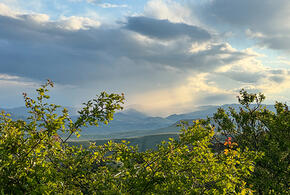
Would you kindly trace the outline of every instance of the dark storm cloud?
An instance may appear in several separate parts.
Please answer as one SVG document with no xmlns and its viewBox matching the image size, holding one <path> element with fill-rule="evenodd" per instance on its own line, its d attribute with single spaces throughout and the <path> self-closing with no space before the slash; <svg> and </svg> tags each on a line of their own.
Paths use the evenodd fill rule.
<svg viewBox="0 0 290 195">
<path fill-rule="evenodd" d="M 177 38 L 181 36 L 187 36 L 194 40 L 199 41 L 210 40 L 211 36 L 207 31 L 200 28 L 196 26 L 189 25 L 182 23 L 173 23 L 167 20 L 161 20 L 140 16 L 142 17 L 128 17 L 128 21 L 126 26 L 124 27 L 126 28 L 144 35 L 147 36 L 155 38 L 168 40 Z"/>
</svg>

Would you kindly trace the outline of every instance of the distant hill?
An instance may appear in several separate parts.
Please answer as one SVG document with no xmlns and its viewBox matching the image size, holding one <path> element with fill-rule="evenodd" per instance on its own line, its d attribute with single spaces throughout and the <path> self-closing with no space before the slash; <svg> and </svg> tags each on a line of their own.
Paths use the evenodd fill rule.
<svg viewBox="0 0 290 195">
<path fill-rule="evenodd" d="M 165 118 L 172 121 L 177 121 L 187 119 L 193 119 L 204 118 L 211 117 L 217 110 L 217 109 L 221 107 L 221 108 L 228 109 L 229 107 L 233 107 L 234 108 L 238 111 L 240 106 L 240 104 L 224 104 L 226 105 L 218 106 L 210 106 L 212 105 L 206 106 L 202 106 L 198 107 L 198 110 L 196 111 L 183 114 L 174 114 L 167 117 Z M 274 105 L 267 105 L 267 108 L 272 111 L 274 111 L 275 110 Z"/>
<path fill-rule="evenodd" d="M 156 129 L 166 127 L 172 124 L 174 122 L 173 121 L 160 117 L 155 117 L 149 116 L 140 112 L 136 110 L 130 109 L 131 110 L 126 110 L 122 112 L 119 112 L 114 115 L 114 120 L 110 121 L 109 125 L 100 124 L 100 126 L 98 127 L 91 127 L 83 128 L 83 134 L 93 135 L 94 134 L 100 134 L 104 135 L 114 133 L 124 132 L 131 131 L 139 131 Z"/>
<path fill-rule="evenodd" d="M 167 117 L 155 117 L 149 116 L 143 113 L 133 109 L 129 109 L 119 112 L 114 115 L 114 120 L 107 125 L 102 124 L 98 127 L 93 126 L 84 128 L 82 130 L 80 140 L 102 139 L 106 139 L 129 138 L 139 136 L 155 135 L 159 134 L 174 133 L 178 133 L 180 128 L 176 126 L 182 120 L 192 121 L 193 120 L 209 117 L 213 115 L 217 110 L 217 108 L 222 107 L 226 109 L 230 106 L 238 110 L 240 104 L 226 104 L 228 105 L 216 106 L 203 106 L 199 107 L 196 111 L 182 114 L 174 114 Z M 13 118 L 20 118 L 25 119 L 28 115 L 27 111 L 29 111 L 24 107 L 16 107 L 18 108 L 6 109 L 0 109 L 5 111 L 11 113 Z M 73 107 L 68 107 L 69 112 L 73 120 L 76 120 L 77 116 L 77 109 Z M 268 109 L 274 111 L 274 106 L 269 104 Z M 60 108 L 57 114 L 60 114 L 61 110 Z M 73 136 L 72 139 L 76 139 Z"/>
</svg>

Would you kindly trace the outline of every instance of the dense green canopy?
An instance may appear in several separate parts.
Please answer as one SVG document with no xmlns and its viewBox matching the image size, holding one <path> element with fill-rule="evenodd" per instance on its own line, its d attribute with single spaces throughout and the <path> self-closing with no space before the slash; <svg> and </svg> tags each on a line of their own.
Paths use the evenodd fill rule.
<svg viewBox="0 0 290 195">
<path fill-rule="evenodd" d="M 276 103 L 277 113 L 273 113 L 261 107 L 260 103 L 264 97 L 246 93 L 242 90 L 240 102 L 246 109 L 241 108 L 239 113 L 231 109 L 229 114 L 220 108 L 214 118 L 220 132 L 228 137 L 220 149 L 216 150 L 213 143 L 217 143 L 215 129 L 208 120 L 194 121 L 193 125 L 183 125 L 178 140 L 163 141 L 157 150 L 148 150 L 144 152 L 139 152 L 137 147 L 129 146 L 127 142 L 119 143 L 109 142 L 103 145 L 97 146 L 92 142 L 88 149 L 77 146 L 70 146 L 66 143 L 72 134 L 79 135 L 82 126 L 91 125 L 106 124 L 113 119 L 114 111 L 122 109 L 123 95 L 102 93 L 94 99 L 84 104 L 84 108 L 79 113 L 79 117 L 76 121 L 72 121 L 65 107 L 59 116 L 54 112 L 60 107 L 47 103 L 49 86 L 54 86 L 50 81 L 37 90 L 38 96 L 35 101 L 24 94 L 26 106 L 30 109 L 30 117 L 26 120 L 12 120 L 8 114 L 2 113 L 0 120 L 0 191 L 5 194 L 47 194 L 51 193 L 70 194 L 243 194 L 257 192 L 264 188 L 266 193 L 271 192 L 285 193 L 287 189 L 289 166 L 289 112 L 286 105 L 280 103 Z M 252 108 L 248 105 L 257 99 L 258 107 Z M 68 136 L 64 138 L 57 135 L 61 131 Z M 264 181 L 270 176 L 272 183 Z"/>
</svg>

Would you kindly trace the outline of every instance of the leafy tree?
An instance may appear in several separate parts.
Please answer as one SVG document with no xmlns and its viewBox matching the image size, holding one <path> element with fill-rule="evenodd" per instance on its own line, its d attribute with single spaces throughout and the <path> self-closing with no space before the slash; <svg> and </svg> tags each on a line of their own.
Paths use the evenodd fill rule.
<svg viewBox="0 0 290 195">
<path fill-rule="evenodd" d="M 258 154 L 247 151 L 241 153 L 240 149 L 235 148 L 235 143 L 228 143 L 223 153 L 213 153 L 210 147 L 214 133 L 214 129 L 209 125 L 205 125 L 203 121 L 195 121 L 192 126 L 183 126 L 178 140 L 171 139 L 167 142 L 163 142 L 156 151 L 145 152 L 144 157 L 144 163 L 141 164 L 138 173 L 137 179 L 131 179 L 132 183 L 129 184 L 129 190 L 134 194 L 141 192 L 149 192 L 155 194 L 214 194 L 251 193 L 250 189 L 246 187 L 244 180 L 251 172 L 254 168 L 253 159 L 257 158 Z M 136 177 L 134 174 L 129 174 L 129 178 Z M 134 190 L 132 191 L 132 186 L 134 186 Z"/>
<path fill-rule="evenodd" d="M 128 142 L 118 143 L 109 142 L 97 147 L 93 142 L 89 148 L 85 148 L 74 146 L 68 146 L 67 142 L 73 133 L 78 135 L 84 125 L 97 125 L 101 122 L 106 123 L 113 119 L 113 113 L 117 110 L 122 109 L 121 105 L 124 100 L 123 95 L 101 93 L 97 98 L 87 102 L 79 113 L 79 117 L 76 121 L 72 121 L 66 109 L 62 110 L 60 117 L 54 112 L 60 107 L 53 104 L 49 104 L 45 101 L 50 97 L 47 95 L 48 87 L 54 85 L 49 81 L 37 90 L 38 94 L 37 100 L 33 100 L 24 93 L 25 103 L 30 110 L 30 116 L 26 121 L 20 120 L 13 120 L 3 112 L 0 118 L 0 191 L 5 194 L 48 194 L 52 193 L 71 194 L 178 194 L 244 194 L 252 192 L 245 181 L 250 175 L 254 168 L 254 160 L 261 155 L 257 152 L 252 152 L 244 148 L 243 152 L 238 148 L 236 143 L 231 142 L 230 138 L 226 140 L 223 152 L 217 153 L 212 151 L 211 145 L 214 134 L 214 128 L 204 121 L 196 121 L 190 126 L 183 126 L 178 140 L 165 141 L 154 151 L 138 152 L 138 147 L 128 146 Z M 67 134 L 66 138 L 59 136 L 60 132 Z"/>
<path fill-rule="evenodd" d="M 74 123 L 70 118 L 68 114 L 68 110 L 64 108 L 60 117 L 54 112 L 60 107 L 53 104 L 48 104 L 45 100 L 49 99 L 47 86 L 53 87 L 53 83 L 49 80 L 47 83 L 36 90 L 38 94 L 37 100 L 33 100 L 24 93 L 25 104 L 29 111 L 30 115 L 27 119 L 27 122 L 22 120 L 13 121 L 8 114 L 2 112 L 0 120 L 0 185 L 3 192 L 8 193 L 25 193 L 30 192 L 43 193 L 54 191 L 61 187 L 61 182 L 60 178 L 54 176 L 60 171 L 68 171 L 67 167 L 61 168 L 57 166 L 64 166 L 64 162 L 56 162 L 58 155 L 71 150 L 67 145 L 67 141 L 72 134 L 79 135 L 80 127 L 87 125 L 97 125 L 101 122 L 106 123 L 113 119 L 113 113 L 117 110 L 122 109 L 121 105 L 125 97 L 115 94 L 108 94 L 104 92 L 100 94 L 97 98 L 87 102 L 79 113 L 79 117 Z M 68 134 L 68 138 L 61 138 L 58 134 L 60 131 Z"/>
<path fill-rule="evenodd" d="M 290 113 L 287 105 L 276 101 L 275 108 L 275 112 L 272 112 L 265 107 L 262 103 L 265 98 L 264 94 L 258 93 L 260 94 L 249 93 L 242 89 L 237 99 L 242 106 L 238 112 L 233 108 L 229 107 L 229 112 L 221 108 L 215 113 L 213 118 L 218 127 L 218 131 L 223 135 L 232 137 L 235 142 L 237 142 L 242 149 L 248 148 L 253 151 L 263 152 L 263 158 L 256 159 L 256 165 L 255 170 L 251 177 L 247 180 L 250 185 L 252 185 L 255 190 L 261 194 L 285 194 L 289 193 L 290 158 L 289 154 L 290 144 Z"/>
</svg>

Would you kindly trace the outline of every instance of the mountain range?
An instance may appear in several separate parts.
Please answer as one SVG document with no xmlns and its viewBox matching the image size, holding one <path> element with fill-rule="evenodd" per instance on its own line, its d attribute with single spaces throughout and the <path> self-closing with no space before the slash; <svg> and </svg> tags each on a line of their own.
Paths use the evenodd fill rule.
<svg viewBox="0 0 290 195">
<path fill-rule="evenodd" d="M 152 135 L 171 133 L 178 133 L 179 129 L 181 128 L 176 125 L 182 120 L 190 121 L 203 118 L 210 117 L 217 111 L 217 108 L 221 107 L 227 109 L 228 107 L 232 107 L 238 110 L 240 104 L 226 104 L 228 105 L 216 106 L 200 106 L 196 111 L 182 114 L 176 114 L 170 115 L 166 117 L 153 117 L 138 111 L 134 109 L 129 109 L 119 112 L 114 115 L 114 120 L 107 125 L 101 124 L 97 127 L 92 126 L 90 127 L 82 128 L 81 137 L 82 140 L 105 139 L 113 139 L 134 137 Z M 13 118 L 18 119 L 25 119 L 29 114 L 27 108 L 23 107 L 19 107 L 15 108 L 5 109 L 0 109 L 11 114 Z M 77 109 L 73 107 L 67 107 L 72 118 L 74 121 L 77 117 Z M 266 107 L 273 111 L 274 109 L 274 105 L 270 105 Z M 60 115 L 60 110 L 56 112 Z"/>
</svg>

